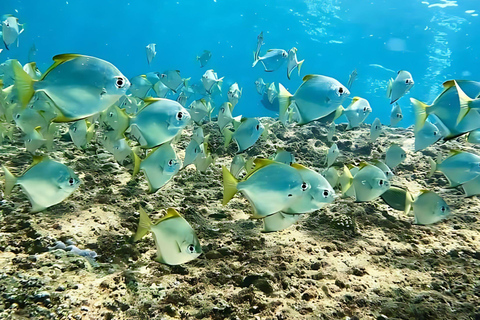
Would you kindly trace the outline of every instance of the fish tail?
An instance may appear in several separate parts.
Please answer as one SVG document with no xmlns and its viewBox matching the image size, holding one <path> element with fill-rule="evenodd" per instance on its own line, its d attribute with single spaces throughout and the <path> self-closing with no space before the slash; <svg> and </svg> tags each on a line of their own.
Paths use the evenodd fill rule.
<svg viewBox="0 0 480 320">
<path fill-rule="evenodd" d="M 150 219 L 147 214 L 141 206 L 139 209 L 140 216 L 139 223 L 137 230 L 137 231 L 134 236 L 134 241 L 138 241 L 150 231 L 152 224 L 151 220 Z"/>
<path fill-rule="evenodd" d="M 344 114 L 345 109 L 341 105 L 336 109 L 333 121 L 337 120 L 338 118 Z"/>
<path fill-rule="evenodd" d="M 226 127 L 223 131 L 224 138 L 225 138 L 224 146 L 226 149 L 230 143 L 233 137 L 233 132 L 231 131 L 227 128 Z"/>
<path fill-rule="evenodd" d="M 430 178 L 437 170 L 437 162 L 431 158 L 428 158 L 429 162 L 430 166 L 431 166 L 430 171 L 427 177 Z"/>
<path fill-rule="evenodd" d="M 218 88 L 220 91 L 221 93 L 221 89 L 223 82 L 224 77 L 220 77 L 222 78 L 218 79 L 217 84 Z M 213 109 L 212 110 L 213 112 Z"/>
<path fill-rule="evenodd" d="M 23 69 L 17 60 L 16 63 L 12 63 L 13 70 L 14 74 L 14 88 L 17 90 L 20 103 L 24 107 L 27 105 L 33 96 L 35 91 L 33 87 L 34 81 Z"/>
<path fill-rule="evenodd" d="M 298 70 L 298 74 L 300 77 L 301 69 L 301 68 L 305 60 L 300 60 L 302 61 L 298 62 L 297 66 Z"/>
<path fill-rule="evenodd" d="M 237 187 L 238 181 L 230 172 L 225 166 L 222 167 L 223 175 L 223 183 L 224 187 L 223 200 L 223 205 L 226 205 L 234 196 L 237 192 Z"/>
<path fill-rule="evenodd" d="M 386 96 L 387 94 L 387 98 L 391 98 L 392 87 L 393 83 L 394 80 L 392 79 L 390 79 L 387 85 L 387 91 Z"/>
<path fill-rule="evenodd" d="M 13 188 L 16 184 L 17 182 L 17 178 L 3 165 L 2 164 L 3 171 L 4 169 L 5 179 L 5 192 L 4 190 L 5 196 L 11 195 L 10 194 Z"/>
<path fill-rule="evenodd" d="M 140 170 L 141 160 L 137 154 L 136 154 L 134 150 L 132 150 L 132 155 L 134 163 L 134 167 L 132 175 L 132 178 L 136 176 Z"/>
<path fill-rule="evenodd" d="M 410 98 L 411 103 L 413 104 L 415 115 L 415 132 L 417 132 L 423 127 L 428 116 L 427 111 L 428 105 L 420 101 L 413 98 Z"/>
<path fill-rule="evenodd" d="M 257 55 L 255 51 L 254 53 L 254 61 L 252 65 L 252 67 L 255 67 L 259 60 Z"/>
<path fill-rule="evenodd" d="M 407 188 L 406 192 L 405 207 L 404 211 L 406 215 L 408 215 L 412 208 L 413 203 L 414 201 L 413 197 Z"/>
<path fill-rule="evenodd" d="M 353 177 L 349 169 L 345 166 L 344 167 L 344 171 L 340 177 L 339 176 L 339 181 L 341 186 L 341 190 L 344 195 L 348 190 L 349 190 L 352 185 L 353 179 Z"/>
<path fill-rule="evenodd" d="M 279 92 L 278 96 L 279 104 L 279 117 L 282 123 L 285 124 L 287 120 L 286 116 L 289 105 L 290 107 L 292 94 L 280 83 L 279 84 Z"/>
<path fill-rule="evenodd" d="M 460 87 L 456 81 L 454 81 L 457 91 L 460 103 L 460 110 L 457 119 L 456 125 L 458 125 L 465 117 L 470 111 L 471 109 L 471 104 L 473 100 L 465 94 L 465 93 Z"/>
</svg>

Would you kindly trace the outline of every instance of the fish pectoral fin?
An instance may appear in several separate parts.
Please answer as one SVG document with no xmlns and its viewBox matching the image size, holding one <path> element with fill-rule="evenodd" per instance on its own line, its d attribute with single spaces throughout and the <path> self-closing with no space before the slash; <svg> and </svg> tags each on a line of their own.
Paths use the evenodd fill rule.
<svg viewBox="0 0 480 320">
<path fill-rule="evenodd" d="M 182 252 L 181 248 L 181 244 L 176 240 L 175 239 L 176 246 L 177 244 L 178 253 L 181 253 Z"/>
<path fill-rule="evenodd" d="M 363 186 L 370 188 L 368 189 L 373 189 L 371 185 L 367 180 L 363 180 L 361 183 L 363 184 L 361 185 L 365 185 Z"/>
</svg>

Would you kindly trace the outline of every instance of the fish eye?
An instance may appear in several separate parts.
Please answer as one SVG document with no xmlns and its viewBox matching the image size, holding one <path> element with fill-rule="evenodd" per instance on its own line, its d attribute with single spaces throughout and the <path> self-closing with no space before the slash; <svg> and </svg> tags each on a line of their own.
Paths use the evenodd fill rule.
<svg viewBox="0 0 480 320">
<path fill-rule="evenodd" d="M 364 107 L 363 111 L 366 112 L 367 111 L 367 107 Z"/>
<path fill-rule="evenodd" d="M 439 133 L 436 131 L 434 131 L 433 134 L 435 136 Z"/>
<path fill-rule="evenodd" d="M 122 77 L 116 77 L 116 80 L 115 84 L 117 88 L 123 88 L 126 84 L 126 82 L 124 78 Z"/>
<path fill-rule="evenodd" d="M 114 113 L 112 112 L 110 112 L 109 115 L 111 117 L 113 117 Z"/>
<path fill-rule="evenodd" d="M 259 124 L 256 125 L 256 130 L 259 130 L 260 128 Z"/>
<path fill-rule="evenodd" d="M 282 51 L 282 56 L 285 57 L 289 56 L 288 55 L 285 51 L 283 53 Z"/>
<path fill-rule="evenodd" d="M 68 181 L 69 185 L 72 186 L 73 186 L 73 185 L 75 181 L 75 179 L 74 178 L 70 178 Z"/>
<path fill-rule="evenodd" d="M 172 160 L 171 158 L 168 162 L 168 165 L 171 166 L 174 164 L 173 158 Z"/>
<path fill-rule="evenodd" d="M 405 82 L 407 84 L 409 84 L 411 82 L 410 79 L 406 79 Z"/>
<path fill-rule="evenodd" d="M 220 110 L 222 113 L 225 112 L 225 108 L 222 107 Z"/>
<path fill-rule="evenodd" d="M 20 114 L 16 114 L 15 117 L 15 119 L 19 119 L 20 118 Z"/>
<path fill-rule="evenodd" d="M 443 214 L 446 210 L 446 207 L 445 206 L 441 206 L 441 208 L 440 209 Z"/>
<path fill-rule="evenodd" d="M 188 253 L 194 253 L 195 251 L 195 246 L 192 244 L 191 244 L 187 246 L 187 249 Z"/>
<path fill-rule="evenodd" d="M 324 198 L 327 198 L 329 195 L 329 191 L 328 190 L 324 190 L 323 193 Z"/>
<path fill-rule="evenodd" d="M 78 131 L 77 130 L 77 127 L 73 127 L 72 130 L 74 132 Z"/>
<path fill-rule="evenodd" d="M 399 113 L 397 113 L 397 118 L 403 118 L 403 115 Z"/>
<path fill-rule="evenodd" d="M 177 113 L 176 118 L 178 121 L 182 120 L 182 119 L 184 115 L 183 116 L 183 112 L 180 111 L 180 112 Z"/>
<path fill-rule="evenodd" d="M 343 95 L 345 91 L 343 87 L 339 87 L 338 89 L 338 93 L 339 95 Z"/>
<path fill-rule="evenodd" d="M 309 185 L 305 182 L 303 182 L 301 186 L 301 187 L 303 191 L 307 190 L 308 186 Z"/>
<path fill-rule="evenodd" d="M 380 179 L 382 180 L 379 180 L 379 186 L 383 186 L 384 184 L 384 180 Z"/>
<path fill-rule="evenodd" d="M 166 78 L 166 75 L 165 74 L 161 74 L 160 77 L 162 78 Z"/>
</svg>

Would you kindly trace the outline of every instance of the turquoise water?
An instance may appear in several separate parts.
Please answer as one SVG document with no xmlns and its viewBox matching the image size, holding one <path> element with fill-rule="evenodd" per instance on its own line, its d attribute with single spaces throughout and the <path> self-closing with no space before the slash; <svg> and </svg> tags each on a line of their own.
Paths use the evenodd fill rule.
<svg viewBox="0 0 480 320">
<path fill-rule="evenodd" d="M 49 67 L 53 55 L 72 52 L 95 56 L 112 62 L 128 77 L 153 71 L 180 70 L 183 77 L 191 77 L 193 82 L 198 81 L 207 68 L 213 68 L 220 77 L 225 77 L 222 97 L 217 97 L 218 105 L 227 100 L 226 92 L 232 83 L 238 82 L 243 91 L 243 95 L 233 115 L 254 116 L 275 116 L 275 112 L 263 108 L 253 82 L 260 76 L 267 82 L 280 82 L 292 92 L 302 83 L 295 70 L 291 81 L 286 77 L 286 65 L 276 72 L 264 72 L 261 64 L 251 67 L 258 34 L 263 30 L 265 43 L 260 54 L 271 48 L 298 48 L 298 59 L 305 59 L 301 76 L 312 73 L 331 76 L 346 84 L 351 70 L 358 69 L 358 77 L 352 88 L 351 97 L 360 96 L 370 100 L 373 111 L 366 121 L 372 123 L 376 116 L 388 125 L 391 107 L 385 95 L 388 78 L 396 76 L 393 71 L 404 69 L 412 73 L 415 85 L 409 93 L 399 101 L 405 117 L 400 125 L 407 126 L 413 124 L 413 113 L 408 98 L 413 97 L 430 103 L 441 90 L 441 83 L 448 79 L 475 79 L 480 70 L 479 50 L 480 8 L 478 0 L 450 1 L 360 1 L 356 0 L 296 1 L 239 1 L 235 0 L 199 1 L 95 1 L 87 0 L 49 1 L 1 0 L 0 9 L 1 14 L 14 14 L 25 27 L 25 31 L 20 37 L 20 47 L 13 46 L 0 54 L 0 60 L 15 58 L 26 64 L 30 47 L 34 44 L 38 50 L 35 60 L 42 71 Z M 204 50 L 210 50 L 213 56 L 206 68 L 201 68 L 195 57 Z M 157 56 L 151 65 L 147 64 L 145 46 L 150 43 L 157 43 Z"/>
</svg>

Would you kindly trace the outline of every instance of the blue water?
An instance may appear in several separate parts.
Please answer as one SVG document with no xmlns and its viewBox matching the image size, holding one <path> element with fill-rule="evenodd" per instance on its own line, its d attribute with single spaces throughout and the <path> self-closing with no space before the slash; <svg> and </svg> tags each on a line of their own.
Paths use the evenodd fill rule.
<svg viewBox="0 0 480 320">
<path fill-rule="evenodd" d="M 227 100 L 226 92 L 232 83 L 237 82 L 243 89 L 243 95 L 233 115 L 256 116 L 275 116 L 275 112 L 263 108 L 253 82 L 260 76 L 267 82 L 280 82 L 293 93 L 302 82 L 295 70 L 291 81 L 286 78 L 286 66 L 273 73 L 264 72 L 261 64 L 251 67 L 258 34 L 263 30 L 265 44 L 262 48 L 262 55 L 270 48 L 281 48 L 288 50 L 294 46 L 298 48 L 298 59 L 306 59 L 302 69 L 302 76 L 313 73 L 331 76 L 346 84 L 351 70 L 358 69 L 358 77 L 351 90 L 351 96 L 360 96 L 369 100 L 374 110 L 365 122 L 372 122 L 378 116 L 384 125 L 389 123 L 391 107 L 385 93 L 388 79 L 396 74 L 371 64 L 397 71 L 403 69 L 410 71 L 416 83 L 409 94 L 399 101 L 405 117 L 400 125 L 407 126 L 413 124 L 413 114 L 408 98 L 411 96 L 429 103 L 441 92 L 441 82 L 452 78 L 478 80 L 480 71 L 480 16 L 479 0 L 445 1 L 436 0 L 432 2 L 413 0 L 404 1 L 384 0 L 361 1 L 357 0 L 293 1 L 278 0 L 258 1 L 233 0 L 185 1 L 98 1 L 87 0 L 49 1 L 1 0 L 0 14 L 14 14 L 27 29 L 20 37 L 20 46 L 0 53 L 0 61 L 15 58 L 26 64 L 29 50 L 34 42 L 37 49 L 36 61 L 42 72 L 49 66 L 54 55 L 62 53 L 79 53 L 95 56 L 112 62 L 128 77 L 153 71 L 180 70 L 183 77 L 191 77 L 195 83 L 207 69 L 213 68 L 220 77 L 224 76 L 223 97 L 216 98 L 220 103 Z M 157 43 L 157 56 L 151 66 L 147 64 L 145 46 L 150 43 Z M 194 58 L 205 49 L 211 51 L 213 56 L 205 69 Z"/>
</svg>

